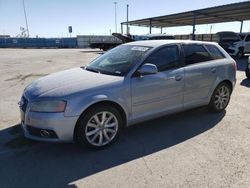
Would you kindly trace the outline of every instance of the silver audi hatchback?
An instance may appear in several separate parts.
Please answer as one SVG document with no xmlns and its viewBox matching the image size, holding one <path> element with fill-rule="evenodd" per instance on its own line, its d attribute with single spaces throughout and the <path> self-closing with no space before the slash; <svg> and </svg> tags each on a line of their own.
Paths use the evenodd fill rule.
<svg viewBox="0 0 250 188">
<path fill-rule="evenodd" d="M 19 103 L 21 115 L 21 124 L 26 137 L 35 140 L 57 142 L 75 142 L 94 148 L 102 148 L 109 145 L 115 141 L 123 128 L 133 124 L 173 113 L 182 111 L 196 107 L 206 105 L 215 112 L 223 111 L 227 106 L 236 81 L 236 63 L 218 44 L 207 42 L 168 40 L 152 40 L 127 43 L 117 47 L 105 53 L 84 67 L 76 68 L 52 74 L 37 80 L 26 87 Z"/>
</svg>

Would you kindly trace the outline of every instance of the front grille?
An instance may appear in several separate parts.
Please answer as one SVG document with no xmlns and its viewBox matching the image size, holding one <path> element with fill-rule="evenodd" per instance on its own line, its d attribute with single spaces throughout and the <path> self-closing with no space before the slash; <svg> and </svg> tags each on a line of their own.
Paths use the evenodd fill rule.
<svg viewBox="0 0 250 188">
<path fill-rule="evenodd" d="M 36 127 L 29 126 L 27 125 L 26 127 L 30 135 L 43 138 L 45 136 L 42 136 L 41 131 L 46 131 L 50 134 L 45 138 L 58 138 L 57 134 L 53 131 L 48 129 L 34 128 Z"/>
<path fill-rule="evenodd" d="M 20 107 L 22 111 L 23 109 L 23 112 L 26 112 L 27 107 L 28 103 L 28 100 L 23 96 L 22 95 Z"/>
</svg>

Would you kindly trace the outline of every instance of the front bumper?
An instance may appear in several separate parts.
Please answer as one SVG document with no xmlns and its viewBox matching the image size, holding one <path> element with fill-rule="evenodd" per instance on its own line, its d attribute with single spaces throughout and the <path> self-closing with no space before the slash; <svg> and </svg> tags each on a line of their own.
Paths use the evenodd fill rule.
<svg viewBox="0 0 250 188">
<path fill-rule="evenodd" d="M 73 142 L 74 140 L 74 130 L 76 123 L 78 119 L 78 116 L 74 117 L 66 117 L 65 118 L 64 113 L 47 113 L 31 112 L 27 109 L 25 113 L 22 109 L 20 109 L 21 117 L 21 123 L 25 137 L 31 139 L 40 141 L 59 142 Z"/>
</svg>

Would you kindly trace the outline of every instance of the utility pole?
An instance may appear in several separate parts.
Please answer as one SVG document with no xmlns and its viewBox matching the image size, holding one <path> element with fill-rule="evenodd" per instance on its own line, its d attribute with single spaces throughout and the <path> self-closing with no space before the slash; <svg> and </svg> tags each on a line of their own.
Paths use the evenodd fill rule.
<svg viewBox="0 0 250 188">
<path fill-rule="evenodd" d="M 127 4 L 127 36 L 129 33 L 128 21 L 129 11 L 129 4 Z"/>
<path fill-rule="evenodd" d="M 25 6 L 25 4 L 24 0 L 23 1 L 23 6 L 25 18 L 26 26 L 27 33 L 28 35 L 28 39 L 29 37 L 29 31 L 27 18 Z"/>
<path fill-rule="evenodd" d="M 115 8 L 115 31 L 117 34 L 117 2 L 114 2 Z"/>
</svg>

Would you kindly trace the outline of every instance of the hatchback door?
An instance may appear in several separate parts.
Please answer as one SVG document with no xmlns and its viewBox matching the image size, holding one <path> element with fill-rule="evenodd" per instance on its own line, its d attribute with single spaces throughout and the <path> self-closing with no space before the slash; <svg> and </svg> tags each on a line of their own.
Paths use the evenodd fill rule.
<svg viewBox="0 0 250 188">
<path fill-rule="evenodd" d="M 132 114 L 135 119 L 142 117 L 149 117 L 172 111 L 180 110 L 183 106 L 183 100 L 184 78 L 184 68 L 180 67 L 180 60 L 179 49 L 177 45 L 173 45 L 164 47 L 154 52 L 145 60 L 143 64 L 148 63 L 153 64 L 157 66 L 159 72 L 156 74 L 140 76 L 135 76 L 131 78 L 131 85 L 132 107 Z"/>
</svg>

